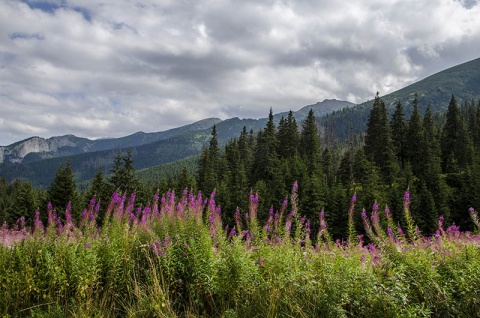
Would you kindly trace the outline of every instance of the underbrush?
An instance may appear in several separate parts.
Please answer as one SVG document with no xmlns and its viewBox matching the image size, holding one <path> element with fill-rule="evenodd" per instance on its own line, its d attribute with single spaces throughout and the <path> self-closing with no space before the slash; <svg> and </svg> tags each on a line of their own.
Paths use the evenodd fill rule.
<svg viewBox="0 0 480 318">
<path fill-rule="evenodd" d="M 93 198 L 78 224 L 73 224 L 68 206 L 62 221 L 51 208 L 47 208 L 48 222 L 44 227 L 37 213 L 34 228 L 28 230 L 21 221 L 17 227 L 3 227 L 0 238 L 0 295 L 0 316 L 5 317 L 278 317 L 477 317 L 480 307 L 480 237 L 454 226 L 444 229 L 442 217 L 436 234 L 430 237 L 422 236 L 410 217 L 408 190 L 404 198 L 405 230 L 394 224 L 388 208 L 380 214 L 375 203 L 370 214 L 364 211 L 361 216 L 367 236 L 357 235 L 354 225 L 355 195 L 350 205 L 348 239 L 334 242 L 329 236 L 323 210 L 319 216 L 320 230 L 311 234 L 309 221 L 298 215 L 296 196 L 297 187 L 294 186 L 289 204 L 284 203 L 280 211 L 271 211 L 266 224 L 259 224 L 256 216 L 258 197 L 252 194 L 250 198 L 250 209 L 247 214 L 235 213 L 235 227 L 222 226 L 220 209 L 215 202 L 215 192 L 207 199 L 185 192 L 180 198 L 170 191 L 160 198 L 157 193 L 149 206 L 135 209 L 135 193 L 130 198 L 114 192 L 103 228 L 98 228 L 95 221 L 98 209 Z M 478 225 L 477 213 L 471 208 L 472 219 Z"/>
</svg>

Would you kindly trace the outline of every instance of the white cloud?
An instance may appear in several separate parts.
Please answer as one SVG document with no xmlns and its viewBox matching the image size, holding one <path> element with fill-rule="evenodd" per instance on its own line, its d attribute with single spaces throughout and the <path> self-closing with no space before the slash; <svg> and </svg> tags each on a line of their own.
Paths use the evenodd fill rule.
<svg viewBox="0 0 480 318">
<path fill-rule="evenodd" d="M 46 137 L 71 133 L 85 137 L 121 136 L 140 131 L 160 131 L 209 117 L 266 116 L 270 107 L 276 112 L 294 109 L 328 98 L 345 99 L 354 102 L 361 102 L 374 96 L 376 91 L 386 94 L 448 67 L 476 58 L 480 48 L 480 7 L 475 0 L 443 0 L 435 2 L 410 0 L 378 1 L 249 1 L 205 0 L 194 3 L 180 1 L 76 0 L 5 0 L 0 3 L 0 146 L 37 134 Z"/>
</svg>

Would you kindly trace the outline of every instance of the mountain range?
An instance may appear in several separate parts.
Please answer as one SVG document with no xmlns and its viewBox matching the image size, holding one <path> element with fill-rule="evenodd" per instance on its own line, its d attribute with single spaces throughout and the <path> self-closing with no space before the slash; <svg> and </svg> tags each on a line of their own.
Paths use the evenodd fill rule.
<svg viewBox="0 0 480 318">
<path fill-rule="evenodd" d="M 257 131 L 265 127 L 268 118 L 254 119 L 241 119 L 236 117 L 231 119 L 223 120 L 216 118 L 209 118 L 184 126 L 161 132 L 148 133 L 140 132 L 124 137 L 93 140 L 70 135 L 47 138 L 33 137 L 0 148 L 0 176 L 5 176 L 9 182 L 18 178 L 30 180 L 36 187 L 47 187 L 52 181 L 56 171 L 66 160 L 70 160 L 77 181 L 81 182 L 91 179 L 101 166 L 107 171 L 112 164 L 118 150 L 131 149 L 136 170 L 176 161 L 199 153 L 210 137 L 212 126 L 216 125 L 219 142 L 223 144 L 240 134 L 244 126 L 249 130 Z M 293 113 L 297 121 L 301 122 L 307 115 L 311 108 L 318 118 L 336 110 L 355 106 L 351 103 L 332 99 L 306 106 Z M 278 123 L 282 116 L 286 117 L 288 113 L 274 114 L 274 120 Z"/>
<path fill-rule="evenodd" d="M 138 170 L 173 162 L 198 154 L 209 141 L 212 126 L 216 125 L 219 141 L 221 145 L 238 136 L 244 127 L 255 132 L 265 127 L 268 118 L 252 119 L 235 117 L 228 119 L 208 118 L 192 124 L 161 132 L 146 133 L 140 132 L 124 137 L 92 140 L 71 135 L 47 138 L 33 137 L 0 148 L 0 175 L 11 181 L 18 178 L 31 180 L 35 187 L 48 187 L 52 180 L 58 167 L 67 160 L 71 162 L 77 181 L 83 182 L 92 178 L 101 166 L 108 171 L 118 150 L 131 149 L 135 166 Z M 480 98 L 480 58 L 456 66 L 435 74 L 404 88 L 382 97 L 391 113 L 398 101 L 403 103 L 408 118 L 411 108 L 411 104 L 414 94 L 418 94 L 420 110 L 423 111 L 427 105 L 431 105 L 433 112 L 445 112 L 452 94 L 459 100 L 475 100 Z M 350 134 L 365 132 L 372 101 L 368 101 L 358 105 L 345 101 L 329 99 L 304 107 L 292 113 L 299 123 L 306 117 L 310 109 L 313 109 L 320 125 L 333 127 L 336 138 L 345 139 Z M 278 123 L 282 116 L 286 117 L 288 113 L 274 114 L 274 120 Z"/>
</svg>

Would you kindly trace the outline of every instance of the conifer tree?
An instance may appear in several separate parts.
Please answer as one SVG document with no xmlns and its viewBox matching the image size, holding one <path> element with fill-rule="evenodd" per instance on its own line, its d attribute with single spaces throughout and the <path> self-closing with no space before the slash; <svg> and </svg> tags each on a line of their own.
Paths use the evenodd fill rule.
<svg viewBox="0 0 480 318">
<path fill-rule="evenodd" d="M 216 188 L 218 179 L 217 180 L 218 172 L 219 156 L 218 141 L 216 125 L 213 125 L 211 133 L 211 137 L 208 148 L 204 148 L 201 155 L 197 176 L 199 189 L 206 195 L 208 195 Z"/>
<path fill-rule="evenodd" d="M 409 161 L 414 175 L 418 176 L 421 174 L 422 170 L 421 162 L 422 158 L 422 152 L 424 148 L 424 135 L 422 121 L 419 111 L 418 106 L 418 99 L 416 93 L 413 102 L 413 109 L 408 124 L 406 132 L 406 148 L 405 146 L 407 160 Z"/>
<path fill-rule="evenodd" d="M 33 219 L 35 211 L 38 206 L 34 197 L 34 190 L 32 184 L 28 182 L 16 180 L 8 186 L 9 189 L 8 194 L 11 199 L 10 201 L 11 203 L 9 207 L 5 207 L 8 212 L 8 218 L 5 219 L 8 224 L 14 224 L 17 220 L 23 216 L 27 220 Z"/>
<path fill-rule="evenodd" d="M 395 159 L 395 155 L 385 103 L 381 100 L 377 92 L 369 118 L 367 128 L 365 139 L 365 145 L 364 149 L 367 157 L 370 161 L 374 162 L 379 169 L 384 183 L 390 184 L 393 182 L 398 169 L 398 166 Z"/>
<path fill-rule="evenodd" d="M 445 124 L 443 128 L 441 141 L 442 161 L 442 170 L 446 173 L 451 173 L 463 171 L 473 162 L 473 147 L 472 142 L 467 133 L 466 125 L 460 116 L 459 111 L 455 97 L 452 95 L 447 111 Z"/>
<path fill-rule="evenodd" d="M 424 134 L 422 146 L 421 161 L 421 172 L 419 176 L 425 183 L 428 190 L 434 198 L 436 212 L 438 216 L 442 215 L 448 221 L 449 217 L 448 200 L 448 187 L 441 175 L 441 154 L 438 135 L 431 111 L 430 105 L 428 105 L 423 120 Z"/>
<path fill-rule="evenodd" d="M 406 136 L 407 128 L 407 123 L 405 119 L 404 109 L 400 101 L 397 104 L 391 120 L 390 125 L 392 133 L 392 137 L 393 145 L 395 149 L 396 156 L 399 163 L 400 168 L 404 169 L 403 168 L 407 159 L 406 158 L 406 152 L 407 140 Z"/>
<path fill-rule="evenodd" d="M 320 137 L 313 109 L 310 110 L 308 114 L 302 125 L 302 129 L 300 137 L 300 145 L 299 149 L 301 154 L 307 165 L 308 173 L 311 175 L 315 175 L 319 176 L 321 171 L 321 152 Z"/>
<path fill-rule="evenodd" d="M 120 150 L 117 150 L 113 165 L 110 171 L 111 174 L 109 180 L 112 190 L 112 192 L 118 189 L 119 190 L 129 194 L 134 192 L 139 185 L 138 181 L 135 176 L 135 169 L 133 165 L 133 154 L 131 149 L 128 149 L 123 157 Z"/>
<path fill-rule="evenodd" d="M 47 199 L 52 205 L 53 209 L 55 209 L 59 216 L 63 216 L 66 208 L 69 203 L 73 204 L 72 205 L 72 216 L 78 219 L 79 213 L 77 206 L 78 202 L 77 187 L 76 182 L 74 178 L 74 173 L 69 160 L 65 164 L 59 167 L 55 175 L 54 179 L 49 188 L 47 192 L 48 194 Z"/>
</svg>

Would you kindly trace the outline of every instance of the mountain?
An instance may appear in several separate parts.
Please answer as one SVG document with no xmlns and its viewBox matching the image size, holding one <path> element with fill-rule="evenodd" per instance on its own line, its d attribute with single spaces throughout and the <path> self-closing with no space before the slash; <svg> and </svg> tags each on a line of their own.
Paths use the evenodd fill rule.
<svg viewBox="0 0 480 318">
<path fill-rule="evenodd" d="M 400 101 L 404 107 L 407 118 L 409 117 L 412 109 L 412 102 L 415 94 L 418 95 L 420 113 L 423 113 L 428 104 L 430 105 L 433 113 L 445 113 L 452 95 L 454 95 L 458 102 L 476 100 L 480 99 L 480 58 L 474 60 L 449 68 L 387 95 L 381 96 L 391 114 L 394 109 L 396 104 Z M 368 120 L 369 113 L 373 104 L 373 99 L 356 106 L 334 112 L 326 115 L 319 119 L 322 125 L 332 125 L 334 128 L 335 136 L 340 139 L 345 139 L 351 134 L 361 133 L 365 131 Z M 376 93 L 372 91 L 372 96 Z"/>
<path fill-rule="evenodd" d="M 148 133 L 139 132 L 122 138 L 110 139 L 91 140 L 70 135 L 45 139 L 38 137 L 33 137 L 0 149 L 1 156 L 0 175 L 11 181 L 18 178 L 31 180 L 36 187 L 48 187 L 53 179 L 56 171 L 60 165 L 69 160 L 75 173 L 77 181 L 81 183 L 92 178 L 101 166 L 107 173 L 116 155 L 117 149 L 131 149 L 135 168 L 138 170 L 173 162 L 199 153 L 203 146 L 207 144 L 210 138 L 211 128 L 215 123 L 217 130 L 219 143 L 223 144 L 235 137 L 239 136 L 244 127 L 255 132 L 264 128 L 267 122 L 267 118 L 253 119 L 241 119 L 237 117 L 225 120 L 214 118 L 206 119 L 193 124 L 162 132 Z M 327 100 L 304 107 L 293 114 L 300 123 L 312 108 L 317 117 L 345 107 L 352 107 L 352 103 L 333 100 Z M 288 112 L 274 115 L 275 121 L 279 122 L 282 116 L 286 117 Z"/>
<path fill-rule="evenodd" d="M 203 131 L 222 121 L 217 118 L 209 118 L 191 124 L 161 132 L 148 133 L 138 132 L 131 135 L 119 138 L 113 138 L 93 140 L 77 137 L 73 135 L 69 135 L 53 137 L 46 139 L 39 137 L 33 137 L 15 143 L 5 147 L 0 147 L 0 163 L 7 161 L 14 163 L 26 163 L 53 158 L 70 156 L 85 153 L 124 148 L 135 147 L 170 138 L 193 131 Z"/>
</svg>

